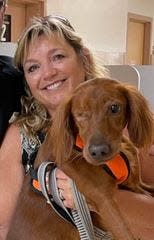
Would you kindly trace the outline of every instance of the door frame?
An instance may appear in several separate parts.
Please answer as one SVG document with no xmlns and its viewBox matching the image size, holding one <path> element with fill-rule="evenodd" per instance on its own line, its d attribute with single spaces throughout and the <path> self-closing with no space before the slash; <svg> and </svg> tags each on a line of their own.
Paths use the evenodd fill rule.
<svg viewBox="0 0 154 240">
<path fill-rule="evenodd" d="M 151 64 L 152 60 L 151 49 L 152 45 L 152 25 L 153 19 L 150 17 L 148 17 L 131 13 L 129 11 L 127 19 L 127 31 L 126 50 L 126 54 L 125 63 L 127 64 L 128 43 L 128 25 L 130 21 L 136 22 L 139 23 L 143 23 L 144 25 L 144 38 L 143 55 L 143 65 L 147 65 Z"/>
<path fill-rule="evenodd" d="M 30 19 L 34 16 L 45 16 L 47 12 L 47 0 L 9 0 L 7 9 L 5 13 L 11 15 L 12 19 L 12 22 L 10 27 L 11 29 L 16 27 L 16 23 L 15 19 L 16 15 L 12 9 L 15 7 L 17 7 L 19 10 L 20 8 L 24 9 L 25 13 L 22 20 L 24 21 L 24 25 L 23 28 L 25 28 Z M 18 34 L 14 33 L 12 29 L 11 37 L 11 41 L 16 42 L 20 33 L 20 31 L 19 29 Z"/>
</svg>

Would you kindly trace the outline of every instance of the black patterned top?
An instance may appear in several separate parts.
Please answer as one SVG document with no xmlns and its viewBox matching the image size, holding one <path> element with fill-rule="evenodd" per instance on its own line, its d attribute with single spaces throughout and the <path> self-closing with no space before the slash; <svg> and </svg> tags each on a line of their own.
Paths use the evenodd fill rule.
<svg viewBox="0 0 154 240">
<path fill-rule="evenodd" d="M 33 166 L 38 150 L 42 143 L 44 139 L 44 133 L 43 135 L 40 131 L 35 138 L 29 138 L 23 130 L 21 130 L 21 134 L 22 150 L 22 163 L 24 167 L 26 175 L 27 173 L 28 175 L 30 167 Z"/>
</svg>

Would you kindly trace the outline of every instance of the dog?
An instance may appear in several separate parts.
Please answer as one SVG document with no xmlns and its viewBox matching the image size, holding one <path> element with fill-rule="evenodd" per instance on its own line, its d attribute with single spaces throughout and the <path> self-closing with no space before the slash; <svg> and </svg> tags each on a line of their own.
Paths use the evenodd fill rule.
<svg viewBox="0 0 154 240">
<path fill-rule="evenodd" d="M 129 161 L 130 173 L 127 179 L 121 185 L 121 187 L 128 188 L 135 192 L 149 194 L 144 190 L 153 191 L 153 187 L 149 186 L 142 182 L 140 172 L 140 168 L 138 158 L 138 148 L 151 146 L 153 139 L 153 114 L 149 109 L 147 101 L 135 87 L 127 85 L 111 79 L 96 79 L 83 83 L 75 90 L 73 94 L 60 108 L 56 115 L 55 120 L 47 141 L 50 143 L 52 137 L 57 140 L 57 144 L 55 141 L 53 152 L 57 158 L 56 162 L 59 164 L 68 160 L 71 155 L 76 141 L 79 137 L 83 148 L 83 155 L 87 162 L 97 166 L 107 163 L 109 159 L 111 159 L 120 152 L 124 153 Z M 129 138 L 124 135 L 123 132 L 126 127 L 129 134 Z M 48 143 L 46 143 L 46 148 L 48 148 Z"/>
<path fill-rule="evenodd" d="M 153 115 L 148 106 L 147 102 L 140 92 L 132 86 L 125 85 L 116 80 L 99 78 L 87 81 L 81 84 L 73 91 L 72 95 L 67 98 L 65 102 L 60 105 L 54 117 L 53 122 L 39 151 L 36 161 L 36 167 L 46 159 L 55 160 L 55 163 L 69 176 L 74 180 L 80 192 L 84 194 L 89 204 L 93 210 L 92 218 L 94 223 L 101 228 L 111 232 L 114 240 L 132 240 L 136 239 L 131 232 L 127 223 L 121 214 L 115 199 L 115 193 L 117 186 L 114 174 L 108 167 L 110 160 L 115 159 L 118 155 L 118 159 L 125 158 L 129 169 L 128 169 L 126 178 L 117 180 L 120 187 L 129 189 L 138 193 L 148 194 L 147 190 L 152 190 L 153 188 L 143 183 L 141 179 L 138 157 L 138 147 L 149 147 L 153 140 Z M 16 215 L 13 219 L 16 219 L 9 236 L 13 236 L 17 230 L 15 226 L 18 226 L 18 232 L 21 232 L 20 240 L 25 240 L 24 235 L 31 236 L 31 240 L 40 239 L 49 239 L 49 235 L 53 239 L 60 239 L 60 231 L 64 239 L 79 239 L 78 233 L 70 225 L 65 228 L 66 223 L 61 220 L 55 220 L 55 217 L 48 208 L 43 209 L 43 217 L 39 206 L 44 205 L 42 198 L 37 196 L 29 190 L 24 191 L 28 188 L 28 182 L 26 181 L 22 194 L 22 206 L 18 207 Z M 129 139 L 122 134 L 126 127 L 129 134 Z M 69 238 L 66 231 L 70 226 L 69 234 L 75 234 Z M 34 230 L 29 231 L 31 222 L 33 222 Z M 14 238 L 8 238 L 8 240 L 20 239 L 18 235 Z M 25 200 L 29 210 L 24 208 Z M 29 216 L 26 221 L 25 214 Z M 53 216 L 48 219 L 49 214 Z M 38 202 L 35 206 L 33 202 Z M 35 222 L 40 223 L 35 226 Z M 27 199 L 31 196 L 31 200 Z M 38 235 L 37 230 L 39 224 Z M 59 225 L 60 221 L 63 224 Z M 31 213 L 25 213 L 26 211 Z M 22 223 L 22 227 L 19 227 Z M 55 223 L 53 228 L 53 222 Z M 53 236 L 54 231 L 56 232 Z"/>
<path fill-rule="evenodd" d="M 96 172 L 102 165 L 106 165 L 107 162 L 120 152 L 124 153 L 129 163 L 129 175 L 125 181 L 120 183 L 120 187 L 125 188 L 138 193 L 149 194 L 148 191 L 153 191 L 153 187 L 147 185 L 141 180 L 140 168 L 138 158 L 138 148 L 143 147 L 147 147 L 151 145 L 153 141 L 153 114 L 149 109 L 147 101 L 135 87 L 124 84 L 116 80 L 108 79 L 94 79 L 80 84 L 73 93 L 59 108 L 53 121 L 53 125 L 47 135 L 44 145 L 44 156 L 46 152 L 46 159 L 51 159 L 51 152 L 56 158 L 56 162 L 59 167 L 75 181 L 80 191 L 91 201 L 91 205 L 99 206 L 99 210 L 102 208 L 103 215 L 106 210 L 107 212 L 107 207 L 100 205 L 101 199 L 105 198 L 110 202 L 109 207 L 114 212 L 112 205 L 116 205 L 108 199 L 113 197 L 113 192 L 117 184 L 111 175 L 105 176 L 102 183 L 101 172 Z M 121 229 L 121 233 L 125 232 L 122 237 L 112 227 L 117 222 L 114 218 L 113 225 L 111 216 L 107 216 L 104 220 L 105 227 L 112 232 L 115 239 L 127 239 L 126 235 L 125 228 Z M 81 153 L 75 151 L 74 148 L 78 135 L 82 141 L 83 148 Z M 82 153 L 86 161 L 74 159 Z M 123 133 L 126 127 L 129 134 L 129 139 Z M 99 202 L 94 203 L 95 196 L 100 196 Z M 51 151 L 51 144 L 53 138 L 54 143 Z M 91 189 L 95 190 L 91 195 Z M 115 213 L 115 219 L 119 213 Z M 116 228 L 119 229 L 119 221 Z M 95 172 L 95 176 L 91 173 Z"/>
</svg>

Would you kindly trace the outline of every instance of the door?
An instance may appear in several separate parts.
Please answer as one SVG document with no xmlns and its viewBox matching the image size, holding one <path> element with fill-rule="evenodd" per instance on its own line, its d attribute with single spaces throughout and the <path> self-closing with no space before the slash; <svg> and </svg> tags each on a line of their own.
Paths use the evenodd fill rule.
<svg viewBox="0 0 154 240">
<path fill-rule="evenodd" d="M 46 8 L 45 10 L 46 4 L 46 0 L 9 0 L 8 3 L 8 9 L 7 7 L 6 15 L 10 16 L 11 18 L 11 42 L 16 42 L 21 33 L 27 24 L 29 20 L 32 16 L 44 16 L 46 13 Z"/>
<path fill-rule="evenodd" d="M 127 52 L 126 63 L 129 64 L 137 65 L 150 64 L 151 62 L 150 50 L 151 48 L 151 33 L 152 19 L 143 16 L 131 14 L 129 14 L 128 17 L 128 21 L 127 40 Z"/>
<path fill-rule="evenodd" d="M 128 64 L 140 64 L 140 66 L 143 62 L 144 43 L 144 23 L 139 23 L 131 21 L 129 21 L 128 26 L 128 43 L 127 54 L 127 58 Z"/>
</svg>

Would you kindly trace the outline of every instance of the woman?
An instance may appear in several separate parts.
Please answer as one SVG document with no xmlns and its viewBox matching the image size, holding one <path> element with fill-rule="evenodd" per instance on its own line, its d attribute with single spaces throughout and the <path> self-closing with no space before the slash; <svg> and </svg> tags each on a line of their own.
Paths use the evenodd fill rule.
<svg viewBox="0 0 154 240">
<path fill-rule="evenodd" d="M 20 192 L 24 176 L 24 166 L 26 171 L 28 171 L 28 163 L 33 161 L 32 156 L 39 147 L 40 143 L 38 132 L 46 132 L 47 127 L 55 112 L 57 107 L 63 100 L 78 84 L 91 78 L 97 77 L 105 75 L 105 71 L 97 66 L 89 50 L 84 45 L 81 39 L 70 24 L 67 19 L 59 16 L 49 16 L 41 18 L 34 18 L 30 25 L 26 29 L 19 40 L 15 58 L 15 62 L 19 70 L 23 71 L 25 78 L 25 84 L 27 95 L 22 100 L 22 113 L 13 124 L 11 124 L 5 136 L 0 152 L 0 187 L 1 191 L 0 200 L 0 237 L 4 240 L 6 237 L 12 215 L 16 206 L 18 196 Z M 143 240 L 152 239 L 148 232 L 144 233 L 144 231 L 141 227 L 145 220 L 150 221 L 146 224 L 154 223 L 154 217 L 146 218 L 148 209 L 154 211 L 154 199 L 132 193 L 122 191 L 117 193 L 118 202 L 124 214 L 137 237 L 142 232 L 144 236 Z M 63 193 L 64 203 L 66 207 L 73 207 L 73 202 L 69 183 L 69 179 L 60 169 L 57 173 L 57 185 L 59 189 L 64 189 Z M 143 216 L 136 215 L 136 203 Z M 131 222 L 132 216 L 138 224 L 136 229 Z M 127 198 L 134 206 L 126 206 Z M 121 202 L 122 199 L 126 200 Z M 154 231 L 152 236 L 154 237 Z"/>
</svg>

